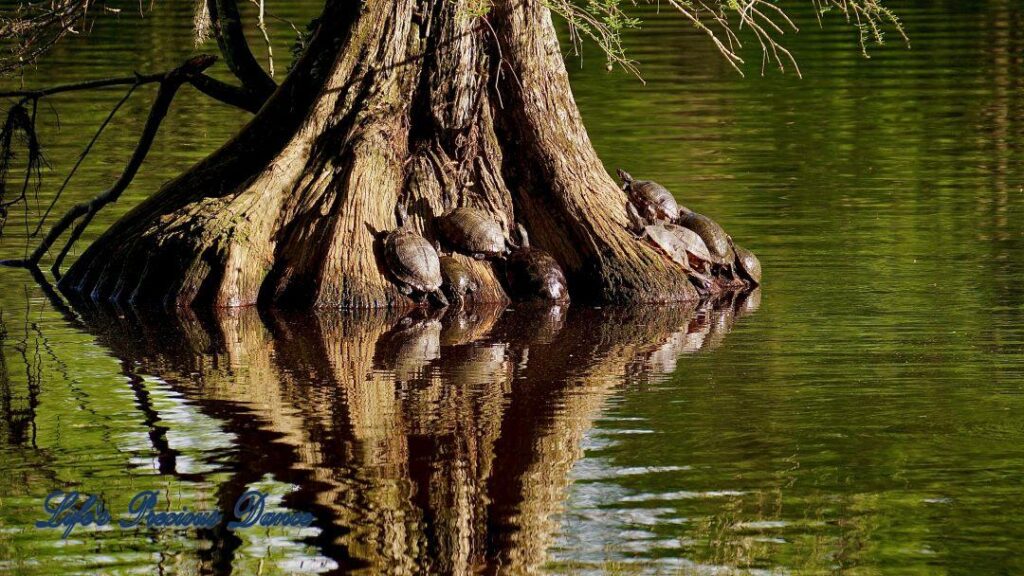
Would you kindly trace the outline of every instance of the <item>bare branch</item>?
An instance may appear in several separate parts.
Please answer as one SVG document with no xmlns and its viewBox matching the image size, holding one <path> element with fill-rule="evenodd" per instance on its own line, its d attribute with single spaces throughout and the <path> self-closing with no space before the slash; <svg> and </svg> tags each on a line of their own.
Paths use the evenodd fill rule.
<svg viewBox="0 0 1024 576">
<path fill-rule="evenodd" d="M 266 24 L 266 15 L 265 0 L 250 0 L 258 9 L 257 27 L 261 32 L 263 36 L 268 54 L 268 60 L 269 74 L 272 78 L 275 74 L 272 44 Z"/>
<path fill-rule="evenodd" d="M 276 81 L 261 67 L 252 53 L 245 37 L 236 0 L 206 0 L 220 50 L 230 70 L 241 82 L 244 88 L 252 92 L 257 96 L 264 99 L 277 88 Z"/>
<path fill-rule="evenodd" d="M 128 100 L 138 85 L 134 83 L 122 98 L 115 106 L 101 124 L 91 139 L 81 153 L 75 164 L 66 176 L 43 215 L 41 216 L 36 228 L 30 236 L 35 237 L 40 231 L 50 213 L 60 198 L 73 177 L 105 129 L 120 109 Z"/>
<path fill-rule="evenodd" d="M 188 80 L 196 89 L 208 96 L 223 103 L 254 113 L 259 111 L 269 94 L 260 95 L 241 87 L 231 85 L 204 74 L 199 74 Z"/>
<path fill-rule="evenodd" d="M 41 89 L 29 90 L 17 90 L 0 92 L 0 97 L 19 97 L 25 100 L 36 99 L 66 92 L 96 89 L 114 86 L 135 86 L 162 81 L 166 73 L 139 75 L 125 77 L 100 79 L 61 85 Z"/>
<path fill-rule="evenodd" d="M 72 246 L 98 211 L 108 204 L 115 202 L 132 181 L 150 149 L 160 126 L 169 109 L 171 103 L 179 88 L 213 64 L 216 59 L 211 56 L 205 55 L 190 59 L 181 66 L 166 74 L 162 80 L 139 141 L 122 174 L 112 186 L 89 201 L 76 204 L 58 221 L 27 259 L 19 260 L 11 260 L 0 262 L 5 265 L 35 268 L 46 253 L 65 231 L 82 217 L 81 221 L 72 232 L 54 265 L 55 272 L 59 270 L 60 264 Z"/>
</svg>

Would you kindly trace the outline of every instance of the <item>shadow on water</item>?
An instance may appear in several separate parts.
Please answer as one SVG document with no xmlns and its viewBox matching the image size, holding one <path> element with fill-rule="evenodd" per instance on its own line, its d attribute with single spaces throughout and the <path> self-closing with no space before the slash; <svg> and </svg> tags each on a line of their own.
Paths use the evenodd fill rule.
<svg viewBox="0 0 1024 576">
<path fill-rule="evenodd" d="M 327 572 L 407 573 L 518 573 L 542 566 L 558 525 L 552 517 L 560 510 L 573 465 L 581 456 L 581 442 L 609 396 L 621 388 L 674 372 L 679 356 L 719 345 L 737 318 L 758 308 L 758 292 L 704 305 L 626 309 L 472 307 L 444 312 L 321 312 L 304 316 L 239 309 L 211 315 L 153 313 L 79 305 L 66 317 L 84 328 L 117 358 L 130 386 L 160 473 L 175 482 L 211 482 L 218 508 L 229 511 L 240 494 L 268 478 L 291 486 L 280 505 L 315 514 L 317 529 L 300 537 L 324 559 L 303 568 Z M 168 441 L 166 415 L 153 401 L 144 382 L 155 378 L 169 386 L 232 438 L 229 449 L 206 452 L 204 466 L 182 465 L 180 451 Z M 241 572 L 253 566 L 243 535 L 220 528 L 201 532 L 197 564 L 204 573 Z"/>
</svg>

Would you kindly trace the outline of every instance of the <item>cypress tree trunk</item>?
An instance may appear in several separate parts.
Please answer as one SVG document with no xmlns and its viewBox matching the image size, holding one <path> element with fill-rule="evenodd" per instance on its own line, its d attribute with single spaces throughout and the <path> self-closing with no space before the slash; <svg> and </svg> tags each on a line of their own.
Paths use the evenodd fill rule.
<svg viewBox="0 0 1024 576">
<path fill-rule="evenodd" d="M 527 227 L 533 244 L 550 251 L 566 271 L 574 299 L 611 303 L 693 300 L 697 297 L 683 270 L 636 239 L 626 230 L 625 197 L 604 169 L 591 144 L 576 107 L 550 15 L 541 0 L 497 0 L 486 21 L 466 16 L 470 0 L 329 0 L 309 49 L 276 93 L 237 137 L 130 212 L 87 249 L 61 281 L 61 287 L 100 300 L 137 303 L 158 301 L 179 306 L 235 306 L 256 304 L 297 307 L 390 307 L 411 304 L 383 274 L 378 233 L 395 228 L 394 208 L 399 200 L 410 205 L 413 224 L 432 238 L 431 218 L 460 204 L 491 211 L 508 234 L 519 221 Z M 501 265 L 467 260 L 481 287 L 477 300 L 501 301 L 507 297 L 498 279 Z"/>
</svg>

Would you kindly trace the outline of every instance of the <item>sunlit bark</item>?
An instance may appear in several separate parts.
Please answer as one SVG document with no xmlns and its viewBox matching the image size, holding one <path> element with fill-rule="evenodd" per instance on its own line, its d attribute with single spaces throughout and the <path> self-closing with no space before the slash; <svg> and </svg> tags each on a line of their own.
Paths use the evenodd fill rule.
<svg viewBox="0 0 1024 576">
<path fill-rule="evenodd" d="M 458 205 L 474 205 L 493 214 L 508 235 L 516 221 L 525 224 L 536 244 L 550 251 L 567 272 L 574 297 L 599 302 L 673 301 L 697 299 L 684 271 L 631 236 L 626 229 L 624 198 L 597 158 L 575 106 L 550 15 L 540 0 L 506 0 L 496 3 L 488 20 L 467 17 L 467 0 L 369 0 L 354 7 L 338 0 L 329 2 L 309 49 L 293 72 L 239 136 L 131 212 L 86 251 L 61 282 L 63 289 L 84 293 L 97 300 L 144 302 L 161 301 L 180 306 L 237 306 L 258 303 L 297 307 L 396 307 L 410 303 L 385 276 L 379 256 L 379 233 L 395 228 L 394 209 L 397 202 L 410 204 L 414 225 L 432 237 L 432 217 Z M 468 262 L 481 287 L 477 301 L 503 301 L 506 297 L 493 264 Z"/>
</svg>

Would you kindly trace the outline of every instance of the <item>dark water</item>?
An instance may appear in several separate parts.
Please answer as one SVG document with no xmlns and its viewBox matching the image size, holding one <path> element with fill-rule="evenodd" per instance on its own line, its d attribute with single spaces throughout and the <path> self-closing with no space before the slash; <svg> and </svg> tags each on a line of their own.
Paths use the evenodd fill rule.
<svg viewBox="0 0 1024 576">
<path fill-rule="evenodd" d="M 1015 574 L 1024 567 L 1024 219 L 1024 7 L 1012 1 L 899 3 L 914 49 L 892 44 L 860 57 L 854 31 L 828 18 L 822 30 L 797 6 L 802 33 L 787 39 L 805 76 L 757 75 L 756 53 L 749 51 L 748 79 L 738 78 L 699 36 L 669 13 L 651 14 L 629 43 L 648 84 L 603 71 L 595 54 L 571 63 L 576 94 L 593 139 L 608 165 L 660 180 L 693 208 L 713 215 L 740 241 L 759 253 L 766 270 L 764 294 L 707 308 L 505 310 L 484 308 L 438 318 L 381 313 L 287 316 L 243 310 L 216 316 L 174 316 L 82 306 L 66 310 L 22 271 L 0 269 L 0 573 L 286 573 L 336 571 L 444 573 L 494 569 L 564 573 L 882 573 Z M 314 513 L 312 528 L 203 531 L 76 529 L 66 541 L 54 530 L 34 530 L 44 495 L 55 488 L 100 494 L 119 511 L 138 490 L 162 490 L 166 509 L 225 509 L 247 488 L 271 493 L 273 507 Z M 28 85 L 168 68 L 190 52 L 187 9 L 160 5 L 144 19 L 126 14 L 67 44 L 25 79 Z M 246 117 L 184 92 L 137 181 L 90 235 L 231 135 Z M 113 90 L 62 97 L 40 111 L 53 170 L 38 197 L 43 208 L 79 151 L 121 93 Z M 153 91 L 141 90 L 122 111 L 58 206 L 89 197 L 115 179 L 140 128 Z M 25 229 L 16 213 L 0 245 L 4 257 L 23 253 Z M 303 26 L 313 4 L 280 2 L 278 9 Z M 283 69 L 290 31 L 275 23 L 277 67 Z"/>
</svg>

